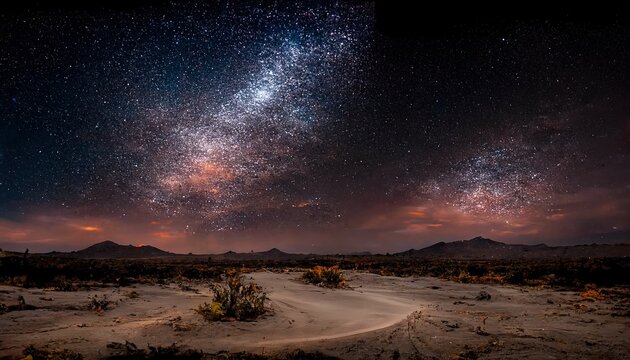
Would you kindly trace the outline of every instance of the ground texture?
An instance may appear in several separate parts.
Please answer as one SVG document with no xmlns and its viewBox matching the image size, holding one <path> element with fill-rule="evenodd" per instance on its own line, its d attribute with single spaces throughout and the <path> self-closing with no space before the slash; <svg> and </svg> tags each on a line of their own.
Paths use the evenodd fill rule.
<svg viewBox="0 0 630 360">
<path fill-rule="evenodd" d="M 316 351 L 346 359 L 439 358 L 519 358 L 526 359 L 604 358 L 619 359 L 630 358 L 630 300 L 626 297 L 608 297 L 597 300 L 586 299 L 577 292 L 525 287 L 464 284 L 427 277 L 392 277 L 353 272 L 347 272 L 349 289 L 327 289 L 299 282 L 299 273 L 256 272 L 245 276 L 261 285 L 268 292 L 270 313 L 254 322 L 205 322 L 194 310 L 199 304 L 212 300 L 207 284 L 199 283 L 98 288 L 88 291 L 63 292 L 0 286 L 0 304 L 17 305 L 19 296 L 38 309 L 10 312 L 0 315 L 0 355 L 18 355 L 26 345 L 72 349 L 91 359 L 110 355 L 109 343 L 129 341 L 139 346 L 176 344 L 188 348 L 213 353 L 224 350 L 271 354 L 300 348 L 306 351 Z M 98 300 L 105 298 L 110 302 L 105 310 L 89 308 L 95 295 Z"/>
</svg>

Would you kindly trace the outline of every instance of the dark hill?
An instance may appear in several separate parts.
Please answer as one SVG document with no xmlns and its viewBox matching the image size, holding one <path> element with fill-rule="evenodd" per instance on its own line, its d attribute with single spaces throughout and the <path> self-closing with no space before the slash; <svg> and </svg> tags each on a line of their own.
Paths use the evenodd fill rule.
<svg viewBox="0 0 630 360">
<path fill-rule="evenodd" d="M 272 249 L 262 252 L 238 253 L 231 251 L 221 254 L 213 255 L 209 255 L 213 258 L 219 260 L 225 259 L 226 260 L 290 260 L 302 259 L 308 257 L 307 255 L 299 254 L 293 254 L 284 252 L 276 248 L 272 248 Z"/>
<path fill-rule="evenodd" d="M 550 247 L 544 244 L 531 245 L 511 244 L 504 243 L 481 237 L 476 237 L 469 240 L 462 240 L 450 242 L 441 242 L 418 250 L 412 249 L 394 255 L 399 256 L 430 258 L 469 259 L 513 259 L 526 258 L 530 259 L 537 258 L 561 257 L 565 258 L 572 257 L 611 257 L 630 256 L 630 244 L 624 244 L 611 245 L 601 244 Z"/>
<path fill-rule="evenodd" d="M 122 245 L 116 243 L 112 241 L 103 241 L 105 242 L 98 243 L 81 250 L 71 253 L 72 256 L 83 258 L 139 258 L 160 257 L 171 256 L 175 254 L 167 252 L 152 246 L 144 246 Z"/>
</svg>

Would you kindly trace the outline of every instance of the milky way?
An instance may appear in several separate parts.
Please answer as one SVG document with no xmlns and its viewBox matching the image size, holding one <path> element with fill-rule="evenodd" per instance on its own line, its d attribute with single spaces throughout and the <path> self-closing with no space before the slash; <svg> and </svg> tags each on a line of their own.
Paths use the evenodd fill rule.
<svg viewBox="0 0 630 360">
<path fill-rule="evenodd" d="M 257 222 L 269 212 L 276 222 L 296 208 L 325 205 L 317 193 L 303 195 L 306 189 L 292 190 L 292 178 L 305 175 L 311 167 L 321 159 L 308 155 L 308 149 L 320 144 L 337 110 L 327 98 L 331 93 L 345 97 L 356 78 L 353 64 L 369 42 L 366 36 L 366 23 L 353 18 L 357 16 L 345 8 L 334 8 L 302 13 L 305 25 L 294 24 L 289 30 L 282 25 L 293 18 L 273 13 L 265 15 L 264 29 L 252 39 L 223 24 L 206 28 L 208 33 L 230 33 L 240 52 L 245 52 L 252 63 L 245 66 L 234 66 L 228 73 L 230 84 L 211 84 L 216 87 L 207 92 L 186 92 L 177 103 L 159 103 L 136 117 L 128 127 L 124 127 L 119 136 L 132 144 L 137 156 L 143 159 L 140 169 L 144 176 L 132 181 L 134 194 L 140 202 L 146 202 L 149 208 L 168 217 L 186 216 L 207 230 L 234 230 Z M 328 212 L 319 212 L 314 215 L 321 221 L 330 221 Z M 207 52 L 222 52 L 222 48 L 207 48 Z M 225 20 L 219 16 L 217 24 Z"/>
<path fill-rule="evenodd" d="M 28 11 L 2 16 L 0 47 L 1 104 L 0 147 L 0 243 L 15 244 L 83 237 L 182 242 L 182 249 L 192 249 L 221 235 L 226 239 L 264 238 L 269 231 L 298 250 L 321 243 L 323 250 L 404 247 L 415 242 L 483 235 L 535 242 L 538 236 L 551 242 L 623 240 L 628 233 L 628 138 L 629 54 L 623 50 L 630 40 L 627 25 L 614 23 L 587 28 L 560 21 L 522 21 L 507 26 L 474 28 L 462 35 L 436 38 L 391 37 L 375 29 L 373 3 L 276 4 L 264 5 L 224 3 L 212 5 L 191 2 L 121 10 L 76 10 Z M 42 235 L 50 223 L 60 224 L 53 235 Z"/>
</svg>

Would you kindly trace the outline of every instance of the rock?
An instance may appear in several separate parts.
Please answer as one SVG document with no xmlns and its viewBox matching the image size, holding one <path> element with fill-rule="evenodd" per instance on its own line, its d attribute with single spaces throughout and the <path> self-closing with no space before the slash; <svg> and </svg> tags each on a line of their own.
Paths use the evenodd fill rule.
<svg viewBox="0 0 630 360">
<path fill-rule="evenodd" d="M 481 301 L 488 301 L 491 299 L 491 295 L 485 291 L 480 291 L 480 292 L 476 298 L 476 300 Z"/>
<path fill-rule="evenodd" d="M 485 330 L 478 326 L 475 330 L 475 333 L 482 336 L 489 336 L 489 332 L 488 334 Z"/>
</svg>

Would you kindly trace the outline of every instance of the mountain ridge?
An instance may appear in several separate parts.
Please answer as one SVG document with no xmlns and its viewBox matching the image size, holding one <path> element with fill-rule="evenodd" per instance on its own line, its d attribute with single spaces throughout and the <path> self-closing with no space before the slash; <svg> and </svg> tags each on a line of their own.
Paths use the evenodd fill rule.
<svg viewBox="0 0 630 360">
<path fill-rule="evenodd" d="M 549 246 L 543 243 L 533 245 L 517 244 L 508 244 L 479 236 L 471 239 L 448 242 L 441 241 L 419 249 L 411 249 L 393 254 L 394 257 L 466 259 L 524 259 L 566 257 L 617 257 L 630 256 L 630 244 L 599 244 L 564 246 Z M 81 250 L 69 252 L 52 252 L 43 255 L 54 256 L 105 259 L 176 257 L 207 257 L 214 260 L 298 260 L 312 258 L 336 256 L 342 255 L 325 255 L 288 253 L 275 248 L 260 252 L 238 253 L 233 251 L 217 254 L 179 254 L 166 251 L 150 245 L 121 245 L 109 239 L 92 245 Z M 372 254 L 368 252 L 356 252 L 342 256 L 383 256 Z"/>
<path fill-rule="evenodd" d="M 404 257 L 427 258 L 472 259 L 524 259 L 566 257 L 611 257 L 630 256 L 630 244 L 599 244 L 564 246 L 549 246 L 543 243 L 533 245 L 517 244 L 508 244 L 479 236 L 471 239 L 448 242 L 440 242 L 417 250 L 413 249 L 393 254 L 395 256 Z"/>
<path fill-rule="evenodd" d="M 69 253 L 82 258 L 137 258 L 162 257 L 176 255 L 153 246 L 147 245 L 136 246 L 132 245 L 121 245 L 110 240 L 105 240 L 105 241 L 94 244 L 84 249 Z"/>
</svg>

